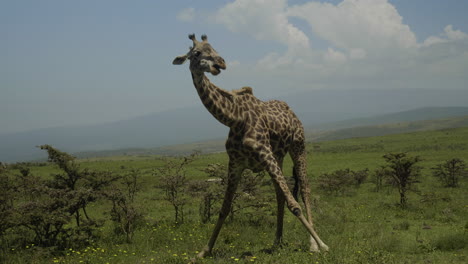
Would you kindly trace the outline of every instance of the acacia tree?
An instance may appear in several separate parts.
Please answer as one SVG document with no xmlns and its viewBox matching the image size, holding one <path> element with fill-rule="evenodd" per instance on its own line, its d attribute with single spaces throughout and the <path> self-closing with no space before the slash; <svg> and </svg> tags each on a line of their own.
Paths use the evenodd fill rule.
<svg viewBox="0 0 468 264">
<path fill-rule="evenodd" d="M 432 168 L 433 172 L 433 175 L 437 178 L 443 183 L 445 187 L 459 187 L 459 180 L 466 172 L 466 165 L 463 160 L 456 158 L 451 159 L 441 164 L 438 164 L 436 167 Z"/>
<path fill-rule="evenodd" d="M 44 179 L 32 173 L 30 169 L 23 165 L 15 165 L 15 170 L 19 170 L 20 174 L 12 174 L 13 166 L 9 172 L 4 165 L 0 163 L 0 239 L 2 232 L 9 228 L 12 236 L 8 238 L 7 243 L 26 244 L 31 242 L 38 246 L 56 249 L 63 249 L 73 245 L 73 248 L 88 245 L 98 234 L 96 230 L 104 221 L 91 219 L 86 212 L 86 206 L 100 198 L 103 194 L 103 189 L 117 178 L 111 173 L 81 169 L 73 156 L 58 150 L 49 145 L 43 145 L 39 147 L 48 152 L 49 161 L 57 165 L 61 172 L 52 175 L 52 179 Z"/>
<path fill-rule="evenodd" d="M 101 224 L 90 218 L 86 209 L 89 204 L 95 201 L 103 195 L 104 188 L 119 178 L 108 172 L 94 171 L 86 169 L 81 169 L 73 156 L 67 153 L 61 151 L 49 145 L 42 145 L 38 147 L 48 152 L 48 161 L 57 165 L 63 172 L 53 175 L 53 180 L 45 182 L 45 187 L 61 193 L 61 197 L 67 201 L 67 209 L 70 215 L 74 216 L 76 223 L 78 233 L 87 233 L 90 237 L 93 229 Z"/>
<path fill-rule="evenodd" d="M 419 156 L 412 157 L 406 154 L 408 153 L 389 153 L 383 156 L 387 163 L 384 167 L 388 169 L 388 174 L 392 177 L 393 183 L 398 189 L 400 196 L 400 204 L 404 209 L 407 205 L 407 199 L 406 192 L 410 189 L 413 184 L 417 182 L 417 179 L 420 174 L 421 167 L 415 165 L 421 160 Z"/>
<path fill-rule="evenodd" d="M 47 151 L 48 155 L 48 161 L 53 163 L 57 165 L 65 174 L 54 174 L 54 180 L 50 184 L 52 188 L 58 189 L 62 189 L 67 190 L 70 192 L 76 192 L 77 190 L 76 185 L 79 180 L 83 179 L 84 174 L 80 172 L 79 165 L 75 162 L 75 158 L 67 153 L 58 150 L 49 145 L 40 145 L 39 148 Z M 81 219 L 80 206 L 87 219 L 86 207 L 87 203 L 82 201 L 76 201 L 76 205 L 70 208 L 70 213 L 75 215 L 76 223 L 79 227 L 81 223 Z M 87 199 L 84 196 L 77 199 L 80 200 Z"/>
<path fill-rule="evenodd" d="M 72 236 L 72 229 L 69 224 L 71 217 L 69 210 L 72 203 L 71 199 L 67 199 L 65 191 L 48 187 L 43 179 L 35 175 L 31 174 L 29 169 L 22 165 L 15 168 L 20 171 L 20 175 L 13 173 L 0 165 L 0 241 L 3 246 L 7 245 L 11 247 L 10 243 L 19 245 L 33 242 L 39 246 L 48 247 L 65 248 L 67 240 Z M 10 237 L 2 236 L 4 232 L 9 229 Z"/>
</svg>

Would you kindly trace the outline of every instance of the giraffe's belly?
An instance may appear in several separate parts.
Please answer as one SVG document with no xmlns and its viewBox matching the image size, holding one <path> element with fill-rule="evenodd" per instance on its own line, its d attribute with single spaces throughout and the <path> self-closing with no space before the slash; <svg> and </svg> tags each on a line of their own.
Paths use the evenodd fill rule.
<svg viewBox="0 0 468 264">
<path fill-rule="evenodd" d="M 229 138 L 226 143 L 226 147 L 227 153 L 231 161 L 233 161 L 238 164 L 242 164 L 245 169 L 249 169 L 256 173 L 265 170 L 265 158 L 269 153 L 262 153 L 254 151 L 250 148 L 240 143 L 234 143 L 229 141 Z M 287 153 L 289 148 L 288 144 L 275 142 L 271 142 L 270 147 L 274 158 L 277 162 L 280 167 L 284 157 Z"/>
<path fill-rule="evenodd" d="M 245 169 L 249 169 L 255 172 L 260 172 L 264 170 L 264 169 L 258 155 L 248 150 L 241 144 L 227 144 L 226 150 L 230 160 L 230 162 L 234 162 L 235 164 L 240 165 Z"/>
</svg>

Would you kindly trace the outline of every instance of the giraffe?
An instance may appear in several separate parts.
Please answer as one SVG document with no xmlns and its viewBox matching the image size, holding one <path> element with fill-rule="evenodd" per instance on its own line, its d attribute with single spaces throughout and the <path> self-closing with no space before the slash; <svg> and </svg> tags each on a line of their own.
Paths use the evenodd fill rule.
<svg viewBox="0 0 468 264">
<path fill-rule="evenodd" d="M 322 241 L 314 230 L 310 205 L 310 192 L 306 170 L 306 153 L 304 131 L 301 122 L 285 102 L 274 100 L 264 102 L 255 97 L 251 87 L 246 87 L 230 92 L 215 86 L 204 73 L 208 72 L 215 76 L 227 68 L 224 59 L 210 46 L 206 35 L 201 36 L 202 41 L 198 41 L 193 33 L 188 37 L 194 43 L 187 54 L 174 58 L 173 65 L 180 65 L 189 59 L 193 83 L 202 102 L 208 111 L 220 122 L 230 128 L 229 134 L 225 144 L 226 150 L 229 158 L 227 186 L 218 219 L 208 243 L 196 257 L 202 258 L 210 254 L 224 222 L 230 211 L 233 198 L 243 171 L 248 168 L 254 172 L 266 171 L 271 177 L 275 188 L 277 204 L 277 222 L 275 238 L 275 245 L 282 245 L 284 205 L 297 217 L 310 234 L 310 252 L 328 251 L 328 246 Z M 293 175 L 296 181 L 293 194 L 290 190 L 282 172 L 283 159 L 288 152 L 293 162 Z M 305 213 L 297 201 L 297 194 L 299 190 L 304 203 Z"/>
</svg>

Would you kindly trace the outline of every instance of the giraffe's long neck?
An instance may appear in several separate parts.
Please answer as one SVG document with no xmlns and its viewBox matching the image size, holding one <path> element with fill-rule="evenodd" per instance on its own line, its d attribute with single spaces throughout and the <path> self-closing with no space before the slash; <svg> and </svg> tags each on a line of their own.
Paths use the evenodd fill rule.
<svg viewBox="0 0 468 264">
<path fill-rule="evenodd" d="M 227 126 L 230 127 L 235 124 L 238 120 L 239 111 L 239 107 L 234 103 L 233 96 L 230 92 L 224 90 L 211 83 L 209 79 L 202 73 L 192 73 L 192 77 L 194 85 L 202 102 L 206 108 L 218 121 Z"/>
</svg>

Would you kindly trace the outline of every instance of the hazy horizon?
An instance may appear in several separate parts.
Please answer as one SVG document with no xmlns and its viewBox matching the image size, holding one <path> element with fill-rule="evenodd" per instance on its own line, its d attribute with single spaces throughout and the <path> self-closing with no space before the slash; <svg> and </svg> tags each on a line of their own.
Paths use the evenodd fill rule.
<svg viewBox="0 0 468 264">
<path fill-rule="evenodd" d="M 324 113 L 341 113 L 343 118 L 339 121 L 344 121 L 355 118 L 363 118 L 408 111 L 424 108 L 441 107 L 468 107 L 468 90 L 460 89 L 440 90 L 417 89 L 396 89 L 374 90 L 356 89 L 351 92 L 357 94 L 355 98 L 350 97 L 350 90 L 342 89 L 335 89 L 323 91 L 298 91 L 292 94 L 286 94 L 273 97 L 262 97 L 261 100 L 268 100 L 272 99 L 286 101 L 298 115 L 302 115 L 301 118 L 304 124 L 308 122 L 308 118 L 303 116 L 310 113 L 314 114 L 312 118 L 316 118 L 316 114 L 322 114 L 316 109 L 322 109 Z M 199 100 L 192 103 L 179 107 L 170 108 L 159 111 L 140 114 L 124 118 L 119 118 L 112 120 L 103 120 L 95 122 L 89 122 L 47 126 L 21 130 L 0 132 L 0 135 L 7 135 L 61 128 L 82 128 L 130 121 L 160 115 L 165 115 L 172 116 L 175 112 L 188 113 L 195 110 L 202 111 L 204 117 L 213 118 L 209 114 Z M 351 106 L 362 99 L 357 98 L 362 96 L 367 92 L 380 93 L 384 95 L 380 97 L 374 97 L 373 107 L 366 104 L 360 112 Z M 408 97 L 410 93 L 413 99 L 416 93 L 422 92 L 421 97 L 417 103 L 409 103 L 410 100 L 405 100 L 398 102 L 389 102 L 387 96 L 395 97 L 396 92 L 406 92 L 401 97 Z M 324 94 L 333 94 L 335 99 L 340 97 L 341 92 L 346 99 L 344 104 L 341 99 L 335 108 L 330 102 L 334 100 L 331 97 L 330 101 L 324 100 Z M 429 97 L 427 92 L 437 93 L 442 93 L 446 96 L 442 98 Z M 327 120 L 328 116 L 323 116 L 324 123 L 328 123 Z M 315 106 L 307 107 L 308 101 Z M 317 95 L 320 99 L 316 99 Z"/>
</svg>

